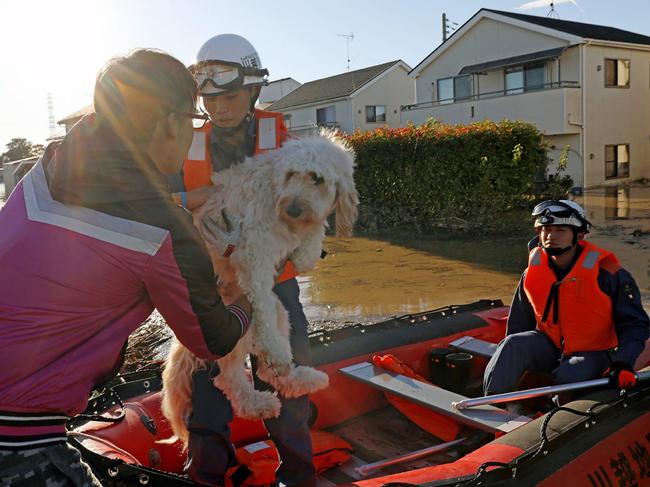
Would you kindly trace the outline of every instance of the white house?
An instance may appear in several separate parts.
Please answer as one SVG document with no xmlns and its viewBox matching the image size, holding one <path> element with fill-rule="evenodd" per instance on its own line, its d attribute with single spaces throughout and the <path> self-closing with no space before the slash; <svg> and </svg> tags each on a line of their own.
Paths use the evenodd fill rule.
<svg viewBox="0 0 650 487">
<path fill-rule="evenodd" d="M 497 120 L 508 119 L 532 122 L 545 134 L 551 146 L 550 156 L 557 162 L 564 147 L 568 146 L 568 172 L 577 187 L 612 185 L 650 177 L 650 37 L 610 27 L 487 9 L 481 9 L 408 74 L 415 80 L 416 103 L 401 110 L 401 122 L 419 124 L 430 118 L 444 122 L 465 124 L 486 119 Z"/>
<path fill-rule="evenodd" d="M 58 121 L 57 124 L 65 127 L 65 133 L 68 133 L 73 126 L 83 117 L 94 112 L 94 108 L 92 104 L 90 104 L 71 114 Z"/>
<path fill-rule="evenodd" d="M 304 84 L 271 105 L 266 109 L 284 113 L 285 122 L 290 131 L 298 135 L 311 132 L 317 125 L 337 127 L 346 132 L 351 133 L 358 129 L 363 131 L 381 126 L 398 127 L 400 123 L 400 106 L 413 103 L 413 82 L 408 76 L 410 67 L 401 60 L 397 60 L 312 81 Z"/>
<path fill-rule="evenodd" d="M 287 95 L 302 84 L 292 78 L 288 77 L 269 82 L 269 84 L 261 88 L 260 94 L 257 107 L 263 110 L 276 101 Z"/>
</svg>

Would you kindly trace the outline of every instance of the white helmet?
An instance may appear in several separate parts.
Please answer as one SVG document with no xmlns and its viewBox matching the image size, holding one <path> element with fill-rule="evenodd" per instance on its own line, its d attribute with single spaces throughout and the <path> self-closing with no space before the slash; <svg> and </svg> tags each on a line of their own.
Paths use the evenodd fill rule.
<svg viewBox="0 0 650 487">
<path fill-rule="evenodd" d="M 223 34 L 212 37 L 198 50 L 196 62 L 190 68 L 199 86 L 199 95 L 204 96 L 211 96 L 238 89 L 247 86 L 262 86 L 267 85 L 268 70 L 263 68 L 258 53 L 249 41 L 237 34 Z"/>
<path fill-rule="evenodd" d="M 553 225 L 569 225 L 577 228 L 579 232 L 584 232 L 588 234 L 591 224 L 586 218 L 585 210 L 578 204 L 569 200 L 547 200 L 535 206 L 531 215 L 536 218 L 534 226 L 538 228 L 542 226 Z"/>
</svg>

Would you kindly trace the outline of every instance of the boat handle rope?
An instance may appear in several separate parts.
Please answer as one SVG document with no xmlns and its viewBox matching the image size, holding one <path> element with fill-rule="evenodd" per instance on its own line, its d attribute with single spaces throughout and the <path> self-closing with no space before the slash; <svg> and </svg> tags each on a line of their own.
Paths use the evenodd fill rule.
<svg viewBox="0 0 650 487">
<path fill-rule="evenodd" d="M 557 407 L 548 413 L 541 425 L 540 430 L 540 437 L 541 443 L 535 452 L 518 464 L 513 461 L 507 463 L 497 462 L 486 462 L 480 465 L 473 477 L 466 479 L 454 485 L 457 487 L 461 486 L 466 487 L 483 485 L 482 481 L 489 467 L 498 467 L 488 472 L 491 473 L 498 470 L 510 471 L 510 478 L 516 478 L 517 469 L 523 465 L 532 461 L 540 455 L 546 455 L 549 453 L 548 446 L 550 442 L 547 433 L 547 429 L 551 418 L 556 414 L 561 411 L 572 413 L 581 416 L 592 418 L 596 416 L 594 409 L 610 404 L 627 399 L 629 391 L 625 390 L 623 394 L 607 401 L 596 402 L 585 411 L 581 411 L 563 406 Z"/>
<path fill-rule="evenodd" d="M 126 409 L 124 404 L 119 394 L 115 392 L 113 388 L 107 388 L 105 391 L 108 397 L 112 397 L 114 399 L 115 403 L 119 405 L 121 411 L 118 416 L 110 417 L 103 416 L 99 414 L 88 414 L 82 413 L 74 416 L 74 419 L 87 419 L 93 421 L 112 423 L 116 423 L 120 421 L 125 417 L 126 413 Z"/>
</svg>

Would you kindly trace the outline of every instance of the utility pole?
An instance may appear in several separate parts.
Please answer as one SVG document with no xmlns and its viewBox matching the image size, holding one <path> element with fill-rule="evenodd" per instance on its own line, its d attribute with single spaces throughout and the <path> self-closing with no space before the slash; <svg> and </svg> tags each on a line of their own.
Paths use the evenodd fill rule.
<svg viewBox="0 0 650 487">
<path fill-rule="evenodd" d="M 447 20 L 446 13 L 442 13 L 442 41 L 443 43 L 446 41 L 447 37 Z"/>
<path fill-rule="evenodd" d="M 56 128 L 54 112 L 54 105 L 52 93 L 48 93 L 47 96 L 48 111 L 49 127 L 49 133 L 50 137 L 54 135 L 56 131 Z"/>
<path fill-rule="evenodd" d="M 442 13 L 442 42 L 444 43 L 452 32 L 455 31 L 458 25 L 456 22 L 451 22 L 446 15 L 446 13 Z"/>
<path fill-rule="evenodd" d="M 346 38 L 347 50 L 347 66 L 346 71 L 350 71 L 350 42 L 354 40 L 354 35 L 355 34 L 352 33 L 348 34 L 338 34 L 338 36 Z"/>
</svg>

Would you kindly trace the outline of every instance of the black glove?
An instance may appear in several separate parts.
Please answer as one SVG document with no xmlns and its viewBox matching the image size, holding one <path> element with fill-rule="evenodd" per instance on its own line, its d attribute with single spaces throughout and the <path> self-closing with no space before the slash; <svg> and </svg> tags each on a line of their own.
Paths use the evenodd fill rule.
<svg viewBox="0 0 650 487">
<path fill-rule="evenodd" d="M 633 368 L 628 363 L 621 361 L 614 361 L 605 372 L 604 376 L 609 378 L 610 384 L 611 386 L 623 389 L 626 388 L 635 387 L 638 377 Z"/>
</svg>

